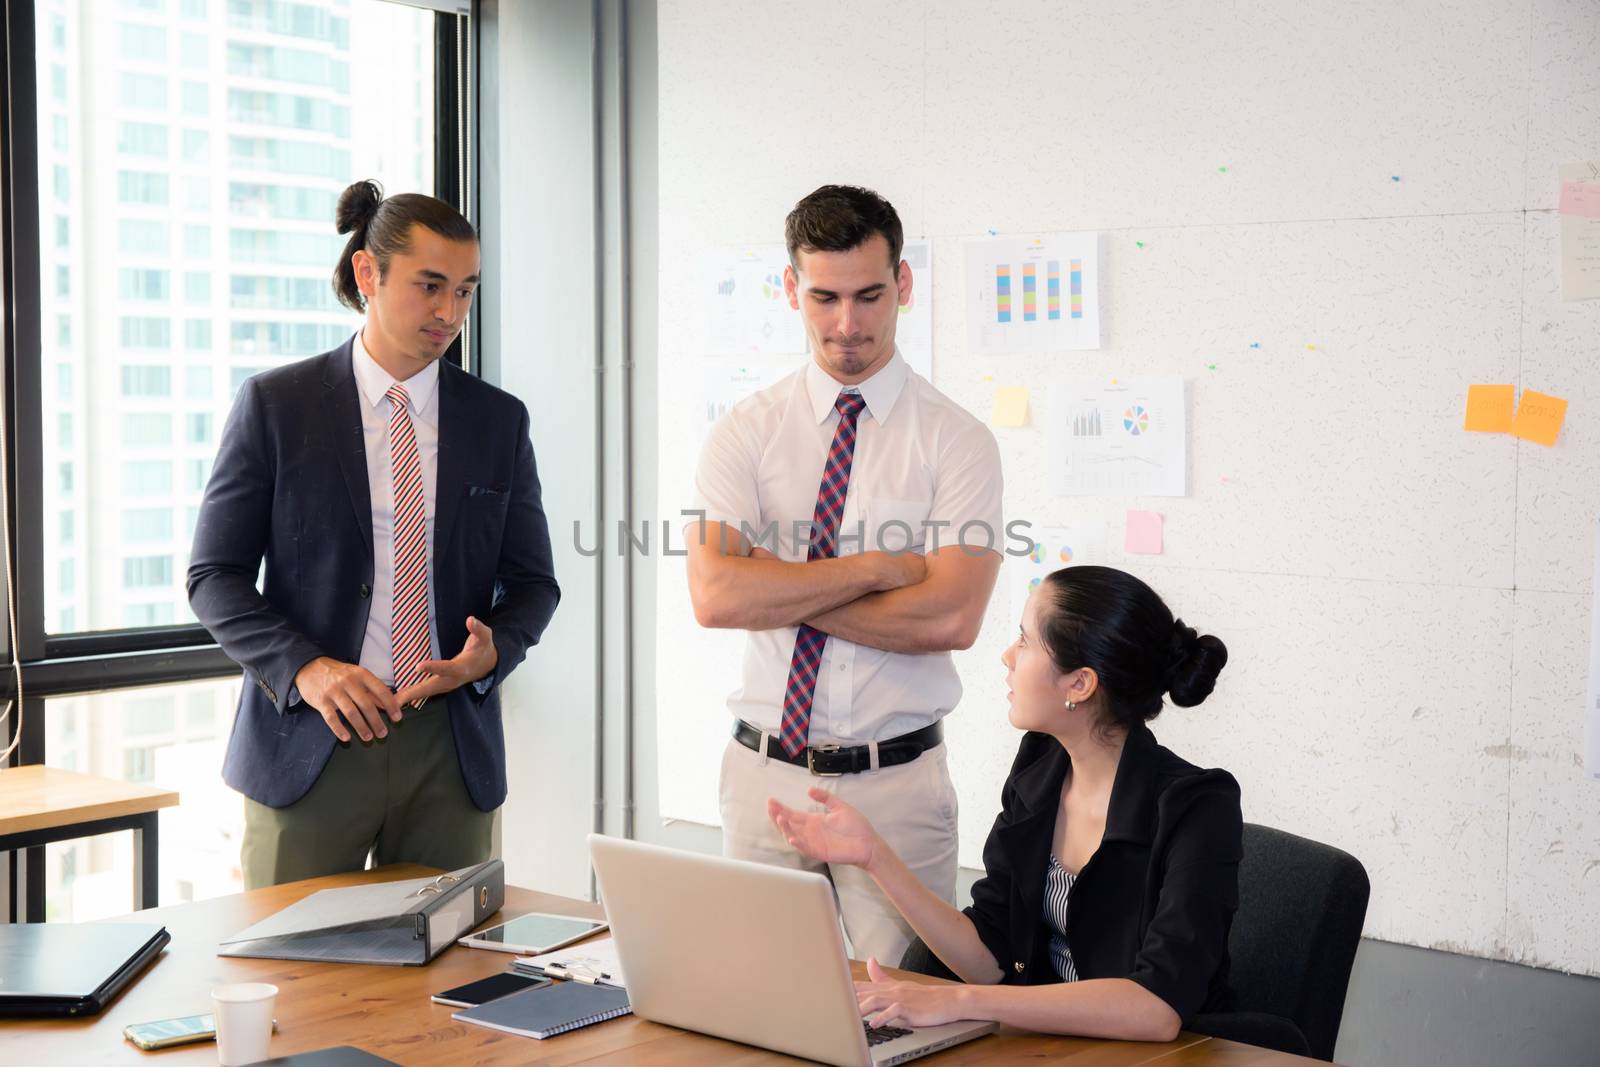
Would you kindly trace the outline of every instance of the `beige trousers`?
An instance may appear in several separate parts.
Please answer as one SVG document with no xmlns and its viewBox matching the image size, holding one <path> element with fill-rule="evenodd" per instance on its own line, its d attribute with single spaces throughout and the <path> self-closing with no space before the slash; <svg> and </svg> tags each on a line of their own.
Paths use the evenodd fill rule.
<svg viewBox="0 0 1600 1067">
<path fill-rule="evenodd" d="M 945 747 L 941 744 L 907 764 L 835 777 L 814 776 L 808 770 L 763 756 L 731 739 L 722 760 L 719 796 L 723 828 L 723 855 L 825 874 L 832 882 L 853 959 L 873 957 L 886 966 L 897 966 L 914 934 L 910 927 L 867 874 L 857 867 L 813 862 L 790 847 L 767 816 L 766 803 L 769 796 L 802 812 L 822 809 L 806 795 L 809 788 L 819 786 L 861 810 L 917 877 L 940 897 L 953 903 L 957 869 L 957 798 L 948 770 Z"/>
</svg>

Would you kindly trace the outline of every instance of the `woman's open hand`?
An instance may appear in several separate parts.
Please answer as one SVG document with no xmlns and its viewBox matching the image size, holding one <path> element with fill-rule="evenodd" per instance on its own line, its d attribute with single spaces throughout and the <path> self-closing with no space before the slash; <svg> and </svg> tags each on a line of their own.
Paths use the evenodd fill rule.
<svg viewBox="0 0 1600 1067">
<path fill-rule="evenodd" d="M 854 865 L 868 869 L 885 845 L 865 816 L 852 806 L 820 788 L 813 787 L 807 792 L 811 799 L 823 805 L 826 810 L 822 813 L 796 811 L 771 798 L 767 803 L 769 816 L 791 846 L 808 857 L 822 862 Z"/>
</svg>

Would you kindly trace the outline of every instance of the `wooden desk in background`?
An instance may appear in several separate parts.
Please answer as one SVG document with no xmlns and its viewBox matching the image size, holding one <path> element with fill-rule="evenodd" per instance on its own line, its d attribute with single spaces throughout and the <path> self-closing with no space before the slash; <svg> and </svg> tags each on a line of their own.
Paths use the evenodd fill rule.
<svg viewBox="0 0 1600 1067">
<path fill-rule="evenodd" d="M 134 908 L 151 908 L 159 904 L 158 835 L 158 810 L 178 804 L 178 793 L 158 788 L 85 775 L 38 765 L 28 765 L 0 771 L 0 851 L 21 850 L 59 841 L 131 829 L 134 835 Z M 30 875 L 31 891 L 27 893 L 26 922 L 42 922 L 46 913 L 41 880 Z"/>
<path fill-rule="evenodd" d="M 166 924 L 173 938 L 166 952 L 105 1011 L 90 1020 L 0 1020 L 0 1040 L 9 1063 L 118 1063 L 150 1065 L 156 1062 L 121 1038 L 124 1025 L 210 1011 L 209 990 L 218 983 L 268 981 L 280 987 L 275 1012 L 280 1027 L 270 1046 L 273 1057 L 347 1043 L 405 1065 L 512 1064 L 611 1064 L 631 1067 L 793 1064 L 807 1062 L 628 1016 L 541 1041 L 454 1022 L 451 1008 L 431 1003 L 430 994 L 508 969 L 509 954 L 453 946 L 426 967 L 388 967 L 224 958 L 214 955 L 218 941 L 319 889 L 438 873 L 415 866 L 394 866 L 375 871 L 317 879 L 142 913 L 131 919 Z M 1186 1033 L 1170 1044 L 1147 1044 L 1040 1036 L 1016 1031 L 1004 1031 L 917 1061 L 935 1067 L 1026 1061 L 1036 1064 L 1064 1063 L 1074 1067 L 1214 1067 L 1293 1067 L 1317 1062 Z M 601 918 L 599 905 L 507 886 L 505 915 L 546 911 Z M 215 1044 L 207 1043 L 159 1052 L 161 1065 L 216 1063 Z"/>
</svg>

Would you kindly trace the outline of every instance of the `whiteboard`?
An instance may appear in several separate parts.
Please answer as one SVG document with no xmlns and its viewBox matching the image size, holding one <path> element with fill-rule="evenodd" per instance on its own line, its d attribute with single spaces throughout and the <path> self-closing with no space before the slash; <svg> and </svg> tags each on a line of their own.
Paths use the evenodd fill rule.
<svg viewBox="0 0 1600 1067">
<path fill-rule="evenodd" d="M 1585 2 L 1342 3 L 1186 5 L 1179 20 L 1168 3 L 915 0 L 752 7 L 729 0 L 663 0 L 660 9 L 660 514 L 687 507 L 698 436 L 689 422 L 702 335 L 688 265 L 709 246 L 776 241 L 792 202 L 828 180 L 867 184 L 892 199 L 909 233 L 934 239 L 934 382 L 985 419 L 997 385 L 1027 385 L 1035 402 L 1029 427 L 1000 430 L 1008 519 L 1105 526 L 1112 563 L 1146 578 L 1184 618 L 1225 639 L 1233 657 L 1212 699 L 1195 710 L 1171 709 L 1153 725 L 1162 742 L 1194 762 L 1229 768 L 1242 782 L 1245 817 L 1349 849 L 1373 879 L 1367 936 L 1553 968 L 1600 974 L 1600 786 L 1581 777 L 1594 517 L 1600 507 L 1600 301 L 1563 303 L 1558 272 L 1557 165 L 1600 155 L 1600 6 Z M 1189 394 L 1187 497 L 1062 499 L 1053 493 L 1043 396 L 1057 379 L 1182 375 Z M 1091 230 L 1103 234 L 1101 349 L 999 359 L 970 356 L 962 300 L 962 240 L 988 235 Z M 742 640 L 694 626 L 680 558 L 660 559 L 657 645 L 663 815 L 715 823 L 715 777 Z M 967 696 L 946 722 L 961 805 L 961 863 L 976 867 L 1018 736 L 1006 725 L 999 655 L 1014 625 L 1007 596 L 994 597 L 978 646 L 957 656 Z M 1572 401 L 1556 448 L 1460 431 L 1467 384 L 1513 381 Z M 1165 515 L 1165 554 L 1123 558 L 1121 524 L 1129 506 Z"/>
</svg>

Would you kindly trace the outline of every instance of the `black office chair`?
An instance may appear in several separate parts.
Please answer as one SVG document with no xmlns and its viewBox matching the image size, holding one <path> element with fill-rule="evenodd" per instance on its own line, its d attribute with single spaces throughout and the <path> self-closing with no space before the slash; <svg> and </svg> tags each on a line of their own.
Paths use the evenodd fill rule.
<svg viewBox="0 0 1600 1067">
<path fill-rule="evenodd" d="M 1238 1011 L 1195 1015 L 1187 1024 L 1190 1031 L 1295 1054 L 1332 1060 L 1354 956 L 1359 942 L 1370 891 L 1369 880 L 1360 862 L 1341 850 L 1268 827 L 1245 823 L 1239 882 L 1240 903 L 1229 935 L 1230 979 Z M 951 979 L 956 978 L 920 939 L 914 939 L 901 961 L 901 969 Z"/>
<path fill-rule="evenodd" d="M 1245 823 L 1239 881 L 1240 902 L 1229 937 L 1230 979 L 1239 1011 L 1197 1016 L 1189 1022 L 1192 1031 L 1329 1060 L 1333 1057 L 1348 984 L 1370 894 L 1370 883 L 1361 863 L 1343 850 L 1268 827 Z M 1282 1024 L 1291 1023 L 1305 1042 L 1299 1049 Z"/>
</svg>

